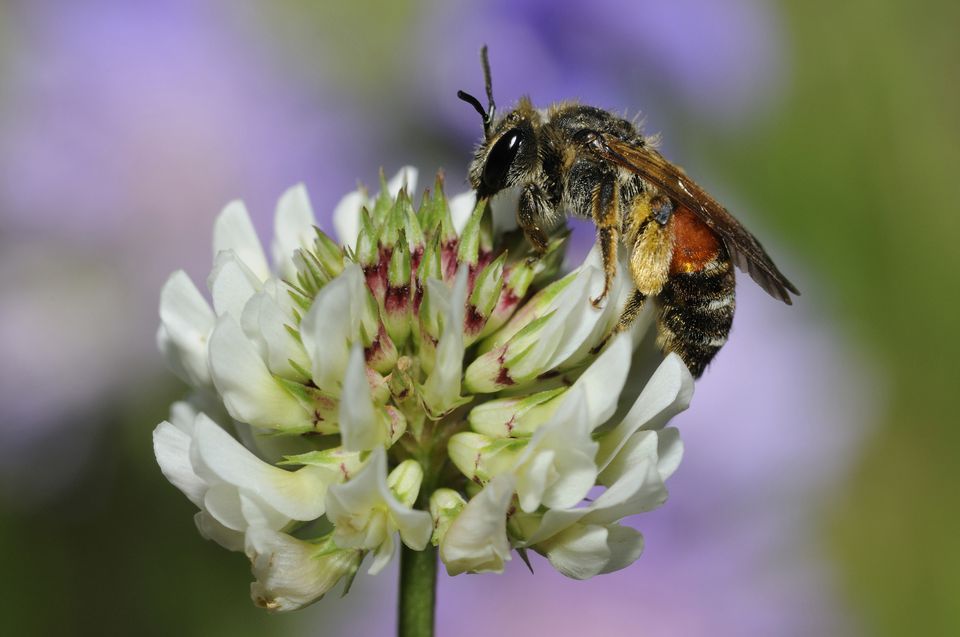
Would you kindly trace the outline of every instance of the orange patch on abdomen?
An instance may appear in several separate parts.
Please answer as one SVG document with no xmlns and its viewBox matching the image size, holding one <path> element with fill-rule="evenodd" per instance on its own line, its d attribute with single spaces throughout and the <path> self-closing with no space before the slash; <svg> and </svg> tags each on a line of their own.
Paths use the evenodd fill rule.
<svg viewBox="0 0 960 637">
<path fill-rule="evenodd" d="M 701 272 L 710 262 L 717 258 L 720 248 L 720 240 L 714 232 L 690 210 L 679 206 L 674 212 L 671 220 L 674 236 L 674 245 L 672 258 L 670 266 L 670 274 Z"/>
</svg>

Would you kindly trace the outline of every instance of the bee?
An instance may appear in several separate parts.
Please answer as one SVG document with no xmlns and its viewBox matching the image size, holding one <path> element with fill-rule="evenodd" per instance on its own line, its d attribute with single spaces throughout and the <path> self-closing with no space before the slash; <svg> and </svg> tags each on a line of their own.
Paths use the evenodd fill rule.
<svg viewBox="0 0 960 637">
<path fill-rule="evenodd" d="M 592 302 L 599 307 L 607 296 L 615 275 L 619 245 L 626 247 L 633 290 L 620 316 L 618 330 L 629 328 L 651 297 L 657 304 L 657 343 L 662 352 L 677 352 L 695 377 L 699 377 L 729 337 L 735 308 L 735 264 L 772 296 L 788 304 L 799 291 L 777 268 L 756 238 L 679 167 L 664 158 L 634 124 L 605 110 L 572 102 L 558 103 L 545 110 L 536 110 L 526 96 L 504 116 L 497 118 L 486 46 L 480 51 L 488 103 L 485 110 L 477 98 L 461 90 L 456 95 L 475 109 L 483 119 L 484 136 L 469 167 L 469 180 L 479 198 L 489 198 L 505 188 L 520 188 L 517 223 L 536 251 L 546 250 L 550 232 L 564 221 L 566 213 L 594 221 L 605 277 L 603 292 Z"/>
</svg>

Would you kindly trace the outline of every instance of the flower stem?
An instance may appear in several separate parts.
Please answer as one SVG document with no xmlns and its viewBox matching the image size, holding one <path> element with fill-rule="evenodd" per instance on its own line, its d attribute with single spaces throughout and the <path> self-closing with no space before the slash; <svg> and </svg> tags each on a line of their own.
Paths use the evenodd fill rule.
<svg viewBox="0 0 960 637">
<path fill-rule="evenodd" d="M 434 633 L 434 618 L 437 576 L 437 549 L 429 543 L 423 551 L 416 551 L 403 544 L 401 551 L 399 597 L 398 637 L 432 637 Z"/>
</svg>

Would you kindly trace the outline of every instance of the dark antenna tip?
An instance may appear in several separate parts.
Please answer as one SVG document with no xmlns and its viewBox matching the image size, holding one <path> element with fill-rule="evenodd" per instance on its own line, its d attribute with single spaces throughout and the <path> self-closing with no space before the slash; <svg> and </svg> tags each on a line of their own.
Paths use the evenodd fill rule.
<svg viewBox="0 0 960 637">
<path fill-rule="evenodd" d="M 486 124 L 487 114 L 478 99 L 472 95 L 458 89 L 457 97 L 471 105 L 481 116 L 484 120 L 485 126 Z"/>
</svg>

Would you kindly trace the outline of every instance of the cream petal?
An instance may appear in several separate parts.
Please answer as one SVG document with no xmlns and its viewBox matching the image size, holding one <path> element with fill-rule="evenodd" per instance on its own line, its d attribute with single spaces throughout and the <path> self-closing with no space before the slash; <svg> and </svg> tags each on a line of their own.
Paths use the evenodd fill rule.
<svg viewBox="0 0 960 637">
<path fill-rule="evenodd" d="M 376 447 L 372 452 L 367 462 L 349 481 L 331 486 L 327 494 L 327 515 L 336 525 L 338 520 L 344 519 L 348 520 L 357 514 L 366 514 L 369 518 L 369 512 L 381 503 L 379 483 L 382 479 L 385 489 L 387 460 L 385 450 L 381 447 Z M 345 525 L 338 525 L 337 531 L 341 536 L 349 531 Z"/>
<path fill-rule="evenodd" d="M 326 473 L 314 467 L 307 466 L 295 471 L 287 471 L 264 462 L 254 455 L 238 441 L 201 413 L 197 418 L 194 435 L 195 454 L 193 455 L 194 465 L 201 464 L 203 472 L 230 486 L 235 491 L 239 489 L 255 498 L 254 504 L 272 508 L 292 520 L 311 521 L 323 515 L 326 490 Z M 227 522 L 218 515 L 217 519 L 230 526 Z M 247 505 L 238 501 L 238 506 Z"/>
<path fill-rule="evenodd" d="M 206 511 L 202 510 L 195 514 L 194 519 L 197 530 L 204 539 L 212 540 L 224 548 L 230 551 L 239 551 L 243 550 L 244 544 L 244 533 L 228 528 L 220 523 Z"/>
<path fill-rule="evenodd" d="M 296 399 L 279 385 L 254 347 L 232 316 L 226 315 L 220 318 L 210 339 L 209 352 L 211 369 L 214 382 L 230 415 L 239 421 L 264 428 L 288 431 L 307 431 L 313 428 L 312 418 Z"/>
<path fill-rule="evenodd" d="M 658 469 L 662 480 L 666 480 L 676 471 L 682 459 L 684 447 L 679 435 L 679 430 L 674 427 L 666 427 L 658 432 Z"/>
<path fill-rule="evenodd" d="M 187 433 L 165 420 L 158 425 L 153 434 L 153 442 L 156 459 L 164 476 L 192 502 L 198 507 L 202 506 L 203 496 L 207 488 L 207 483 L 194 472 L 190 459 L 190 450 L 191 436 Z"/>
<path fill-rule="evenodd" d="M 544 493 L 549 483 L 554 463 L 554 452 L 548 448 L 534 453 L 521 468 L 517 473 L 517 481 L 516 485 L 519 504 L 522 510 L 528 512 L 536 510 L 542 502 Z"/>
<path fill-rule="evenodd" d="M 373 560 L 367 572 L 370 575 L 375 575 L 382 571 L 390 562 L 394 554 L 395 544 L 392 533 L 386 535 L 383 541 L 374 551 L 374 555 Z"/>
<path fill-rule="evenodd" d="M 208 287 L 211 293 L 215 313 L 219 316 L 230 313 L 239 320 L 247 303 L 261 287 L 261 282 L 247 266 L 239 260 L 235 252 L 228 250 L 217 254 L 213 268 L 208 278 Z"/>
<path fill-rule="evenodd" d="M 455 196 L 449 199 L 448 203 L 450 214 L 454 229 L 458 236 L 462 234 L 476 206 L 476 195 L 474 191 L 466 191 Z"/>
<path fill-rule="evenodd" d="M 363 348 L 358 341 L 352 345 L 343 381 L 343 389 L 339 404 L 339 424 L 343 447 L 349 451 L 365 451 L 381 445 L 385 442 L 385 432 L 371 397 L 370 387 L 367 378 Z"/>
<path fill-rule="evenodd" d="M 607 525 L 627 516 L 654 509 L 666 500 L 666 492 L 657 466 L 657 432 L 638 432 L 601 477 L 601 482 L 609 486 L 591 503 L 583 507 L 547 510 L 543 515 L 539 525 L 527 539 L 526 545 L 538 544 L 562 532 L 577 523 Z"/>
<path fill-rule="evenodd" d="M 621 332 L 614 336 L 606 348 L 577 380 L 574 385 L 582 387 L 587 409 L 586 417 L 591 430 L 605 423 L 616 411 L 619 394 L 625 383 L 630 369 L 633 341 L 629 332 Z"/>
<path fill-rule="evenodd" d="M 513 497 L 514 485 L 512 476 L 502 475 L 492 479 L 481 492 L 468 502 L 461 512 L 451 523 L 441 542 L 439 552 L 450 576 L 466 572 L 502 572 L 505 562 L 511 559 L 509 541 L 506 534 L 506 515 Z"/>
<path fill-rule="evenodd" d="M 248 525 L 241 508 L 240 495 L 236 487 L 226 484 L 215 484 L 210 486 L 204 494 L 203 509 L 215 520 L 229 530 L 243 533 Z"/>
<path fill-rule="evenodd" d="M 603 268 L 599 247 L 595 246 L 580 268 L 587 274 L 587 303 L 580 299 L 572 305 L 574 311 L 567 317 L 568 324 L 572 326 L 567 328 L 564 340 L 564 347 L 557 351 L 552 361 L 552 366 L 567 367 L 577 364 L 589 355 L 594 348 L 604 340 L 619 319 L 621 311 L 632 292 L 632 281 L 627 271 L 624 251 L 620 251 L 616 265 L 617 270 L 607 296 L 600 309 L 593 306 L 592 300 L 599 297 L 603 290 L 604 282 Z"/>
<path fill-rule="evenodd" d="M 171 405 L 169 423 L 192 437 L 194 422 L 199 410 L 191 402 L 185 401 L 178 401 Z"/>
<path fill-rule="evenodd" d="M 621 423 L 601 437 L 597 463 L 601 470 L 610 462 L 623 446 L 631 435 L 639 429 L 659 429 L 674 415 L 686 409 L 692 397 L 694 387 L 693 378 L 677 354 L 671 353 L 663 361 L 654 373 Z"/>
<path fill-rule="evenodd" d="M 306 188 L 303 184 L 298 184 L 285 191 L 278 201 L 276 208 L 274 224 L 274 239 L 272 243 L 272 255 L 280 278 L 289 280 L 296 276 L 292 258 L 295 252 L 301 248 L 311 246 L 315 236 L 316 221 Z"/>
<path fill-rule="evenodd" d="M 493 196 L 489 204 L 492 211 L 493 230 L 497 235 L 514 230 L 518 228 L 517 220 L 517 216 L 519 205 L 519 199 L 523 188 L 517 187 L 502 189 L 500 192 Z"/>
<path fill-rule="evenodd" d="M 342 198 L 335 207 L 333 214 L 333 224 L 337 235 L 342 245 L 355 249 L 360 229 L 360 220 L 361 210 L 367 203 L 367 196 L 358 190 L 349 193 Z"/>
<path fill-rule="evenodd" d="M 340 579 L 356 570 L 360 557 L 357 551 L 325 551 L 325 546 L 296 539 L 286 534 L 263 528 L 251 528 L 246 535 L 245 549 L 256 581 L 251 584 L 251 596 L 257 605 L 268 610 L 283 612 L 301 608 L 319 599 L 333 588 Z"/>
<path fill-rule="evenodd" d="M 597 470 L 593 460 L 598 446 L 592 439 L 584 386 L 575 385 L 565 396 L 561 405 L 551 419 L 535 432 L 529 444 L 517 462 L 516 471 L 520 473 L 517 484 L 518 496 L 522 511 L 532 512 L 542 504 L 554 508 L 566 508 L 574 505 L 585 497 L 595 481 Z"/>
<path fill-rule="evenodd" d="M 608 561 L 611 553 L 607 542 L 609 530 L 603 526 L 578 524 L 567 529 L 544 544 L 541 548 L 553 566 L 567 577 L 580 580 L 588 579 L 602 572 Z"/>
<path fill-rule="evenodd" d="M 462 265 L 458 270 L 450 298 L 443 311 L 443 332 L 437 346 L 435 364 L 423 386 L 422 395 L 429 409 L 435 414 L 441 414 L 454 407 L 460 400 L 464 350 L 464 338 L 463 329 L 468 286 L 468 267 Z"/>
<path fill-rule="evenodd" d="M 632 528 L 619 525 L 610 525 L 608 529 L 607 545 L 610 553 L 608 561 L 601 571 L 602 574 L 609 573 L 622 569 L 634 563 L 642 554 L 644 547 L 644 539 L 641 533 Z"/>
<path fill-rule="evenodd" d="M 260 281 L 266 280 L 270 275 L 270 270 L 263 249 L 255 231 L 248 212 L 243 202 L 238 199 L 226 205 L 215 221 L 213 232 L 213 252 L 215 256 L 222 251 L 230 250 L 234 252 L 238 257 Z"/>
<path fill-rule="evenodd" d="M 269 293 L 264 289 L 258 308 L 256 324 L 264 346 L 264 357 L 268 367 L 273 373 L 288 379 L 300 381 L 307 380 L 291 365 L 291 361 L 301 368 L 309 371 L 311 364 L 306 351 L 300 341 L 293 335 L 288 327 L 293 327 L 295 322 L 275 299 L 274 293 Z"/>
<path fill-rule="evenodd" d="M 657 459 L 655 454 L 647 456 L 631 456 L 631 463 L 624 463 L 624 470 L 588 508 L 583 520 L 595 523 L 608 524 L 628 516 L 655 509 L 666 501 L 667 492 L 657 467 Z M 657 436 L 653 435 L 655 445 Z"/>
<path fill-rule="evenodd" d="M 344 272 L 321 289 L 301 323 L 301 337 L 306 351 L 312 362 L 311 368 L 313 379 L 317 386 L 332 395 L 339 396 L 341 383 L 348 363 L 351 343 L 359 338 L 360 315 L 366 292 L 363 274 L 359 265 L 351 264 L 345 267 Z"/>
<path fill-rule="evenodd" d="M 217 318 L 210 306 L 184 271 L 177 271 L 170 276 L 161 291 L 160 314 L 162 334 L 158 336 L 173 360 L 177 362 L 185 381 L 195 386 L 202 386 L 210 384 L 210 374 L 207 364 L 207 340 Z"/>
<path fill-rule="evenodd" d="M 417 182 L 418 178 L 418 169 L 408 165 L 403 167 L 388 181 L 387 186 L 388 193 L 392 198 L 396 198 L 401 189 L 405 188 L 408 194 L 412 194 L 416 193 Z"/>
</svg>

